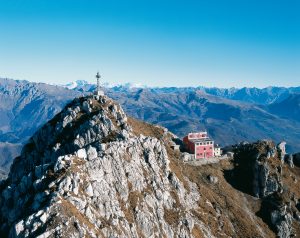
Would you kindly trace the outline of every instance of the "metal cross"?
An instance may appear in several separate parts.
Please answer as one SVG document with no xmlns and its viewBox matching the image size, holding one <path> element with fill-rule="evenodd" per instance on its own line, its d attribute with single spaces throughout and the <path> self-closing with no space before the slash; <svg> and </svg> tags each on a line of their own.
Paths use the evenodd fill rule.
<svg viewBox="0 0 300 238">
<path fill-rule="evenodd" d="M 100 80 L 101 76 L 98 71 L 96 75 L 97 83 L 97 92 L 101 91 L 100 90 Z"/>
</svg>

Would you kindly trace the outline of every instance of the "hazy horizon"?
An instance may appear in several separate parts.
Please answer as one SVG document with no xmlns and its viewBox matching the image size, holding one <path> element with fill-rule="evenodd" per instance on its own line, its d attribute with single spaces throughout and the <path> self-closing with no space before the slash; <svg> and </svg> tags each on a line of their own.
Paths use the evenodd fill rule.
<svg viewBox="0 0 300 238">
<path fill-rule="evenodd" d="M 171 86 L 173 85 L 165 86 L 154 86 L 144 85 L 140 83 L 123 82 L 121 83 L 115 82 L 101 81 L 100 84 L 104 87 L 124 86 L 129 85 L 127 86 L 132 86 L 138 88 L 170 88 L 174 87 L 179 88 L 202 88 L 200 87 L 209 88 L 229 89 L 233 88 L 237 89 L 248 88 L 256 88 L 261 89 L 272 88 L 300 88 L 300 85 L 292 86 L 285 86 L 271 85 L 263 87 L 255 87 L 257 86 L 249 87 L 250 86 L 232 87 L 228 86 L 228 87 L 207 86 L 202 85 L 188 86 Z M 46 84 L 54 86 L 60 86 L 64 87 L 68 86 L 67 84 L 73 83 L 77 81 L 84 81 L 88 83 L 88 84 L 92 84 L 96 85 L 96 81 L 94 80 L 86 80 L 84 79 L 67 82 L 64 84 L 52 82 L 32 81 L 25 79 L 17 79 L 6 77 L 2 77 L 0 74 L 0 79 L 5 79 L 19 81 L 24 81 L 32 83 L 35 83 L 40 84 L 38 83 Z"/>
<path fill-rule="evenodd" d="M 29 1 L 15 0 L 13 1 L 0 1 L 0 24 L 2 36 L 0 40 L 0 73 L 2 77 L 55 84 L 65 84 L 72 81 L 83 80 L 94 82 L 94 75 L 98 69 L 103 76 L 103 81 L 115 84 L 129 83 L 146 85 L 150 87 L 195 87 L 200 86 L 230 88 L 253 87 L 262 88 L 270 86 L 295 87 L 300 85 L 300 3 L 294 0 L 288 2 L 278 1 L 253 1 L 249 2 L 233 1 L 153 1 L 149 2 L 137 1 L 115 1 L 111 2 L 103 1 L 63 0 L 58 2 L 47 0 L 43 1 L 33 0 Z"/>
</svg>

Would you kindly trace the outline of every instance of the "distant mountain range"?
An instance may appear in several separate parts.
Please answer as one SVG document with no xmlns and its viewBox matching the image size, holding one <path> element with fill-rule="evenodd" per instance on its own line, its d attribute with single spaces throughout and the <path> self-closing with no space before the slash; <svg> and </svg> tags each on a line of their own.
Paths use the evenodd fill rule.
<svg viewBox="0 0 300 238">
<path fill-rule="evenodd" d="M 239 89 L 233 88 L 227 89 L 196 87 L 178 88 L 174 87 L 164 88 L 152 88 L 135 85 L 128 84 L 124 85 L 109 85 L 104 89 L 106 94 L 119 102 L 127 113 L 132 116 L 153 123 L 163 125 L 171 131 L 181 137 L 189 132 L 206 128 L 216 142 L 222 145 L 227 145 L 243 141 L 254 141 L 258 139 L 270 138 L 276 141 L 286 140 L 290 152 L 300 151 L 300 119 L 299 115 L 300 107 L 299 103 L 300 93 L 300 87 L 289 88 L 279 87 L 270 87 L 262 89 L 254 88 L 245 88 Z M 74 98 L 94 91 L 95 85 L 82 81 L 78 81 L 67 85 L 59 86 L 8 79 L 0 79 L 0 168 L 7 171 L 14 156 L 20 153 L 20 148 L 37 129 L 62 109 L 65 104 Z"/>
<path fill-rule="evenodd" d="M 67 102 L 80 94 L 79 92 L 66 89 L 62 87 L 55 86 L 39 83 L 31 83 L 27 81 L 23 81 L 7 79 L 0 79 L 0 159 L 0 167 L 7 171 L 13 158 L 20 153 L 22 146 L 39 127 L 58 113 Z"/>
<path fill-rule="evenodd" d="M 290 151 L 300 151 L 299 139 L 300 133 L 300 119 L 295 116 L 290 118 L 283 116 L 286 100 L 281 102 L 281 110 L 277 107 L 276 113 L 271 112 L 271 105 L 261 105 L 223 98 L 209 94 L 199 90 L 185 92 L 182 90 L 171 92 L 166 92 L 148 89 L 137 89 L 114 92 L 108 92 L 108 94 L 122 104 L 126 112 L 133 116 L 152 123 L 163 125 L 176 134 L 181 137 L 189 132 L 203 129 L 207 129 L 209 133 L 216 141 L 222 145 L 233 144 L 242 141 L 254 141 L 258 139 L 271 138 L 276 141 L 286 140 Z M 296 112 L 300 110 L 300 105 L 293 104 Z M 300 97 L 299 94 L 294 97 Z"/>
<path fill-rule="evenodd" d="M 89 81 L 83 80 L 78 80 L 66 84 L 58 85 L 64 87 L 68 89 L 73 89 L 79 91 L 90 91 L 90 90 L 95 88 L 95 85 L 88 82 Z M 146 85 L 131 83 L 118 84 L 114 84 L 106 82 L 102 82 L 101 85 L 102 87 L 107 88 L 147 88 L 147 86 Z"/>
<path fill-rule="evenodd" d="M 68 100 L 72 99 L 80 94 L 79 92 L 66 89 L 62 87 L 49 85 L 41 83 L 31 83 L 27 81 L 16 81 L 9 79 L 0 79 L 0 111 L 1 115 L 0 124 L 0 139 L 1 141 L 14 143 L 26 140 L 35 132 L 37 128 L 58 113 Z"/>
<path fill-rule="evenodd" d="M 200 87 L 163 87 L 163 88 L 143 86 L 139 84 L 124 83 L 126 84 L 117 84 L 103 83 L 103 88 L 110 88 L 116 91 L 122 91 L 130 89 L 147 89 L 154 93 L 186 93 L 198 91 L 201 91 L 211 95 L 217 96 L 223 98 L 245 102 L 256 104 L 266 105 L 280 102 L 288 98 L 292 94 L 296 94 L 300 93 L 300 87 L 277 87 L 255 88 L 223 88 L 211 87 L 213 88 L 198 86 Z M 91 92 L 95 90 L 95 85 L 83 80 L 79 80 L 61 86 L 71 89 L 83 92 Z"/>
</svg>

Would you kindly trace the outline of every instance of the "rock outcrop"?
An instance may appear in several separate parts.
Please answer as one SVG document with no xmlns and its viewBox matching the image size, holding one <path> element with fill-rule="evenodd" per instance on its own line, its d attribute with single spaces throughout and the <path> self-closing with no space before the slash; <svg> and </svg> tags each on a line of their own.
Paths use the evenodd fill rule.
<svg viewBox="0 0 300 238">
<path fill-rule="evenodd" d="M 292 237 L 297 231 L 293 230 L 293 226 L 298 227 L 300 226 L 299 222 L 296 218 L 295 214 L 298 214 L 297 209 L 297 200 L 295 196 L 299 197 L 300 195 L 298 191 L 300 185 L 297 185 L 297 181 L 293 175 L 296 171 L 291 171 L 294 167 L 292 156 L 285 153 L 285 142 L 279 143 L 276 147 L 272 141 L 265 140 L 252 144 L 240 144 L 235 149 L 235 161 L 236 165 L 235 170 L 235 178 L 243 178 L 238 185 L 242 190 L 255 196 L 262 200 L 262 204 L 260 214 L 266 221 L 276 232 L 278 237 Z M 289 180 L 293 177 L 294 186 L 288 186 Z"/>
</svg>

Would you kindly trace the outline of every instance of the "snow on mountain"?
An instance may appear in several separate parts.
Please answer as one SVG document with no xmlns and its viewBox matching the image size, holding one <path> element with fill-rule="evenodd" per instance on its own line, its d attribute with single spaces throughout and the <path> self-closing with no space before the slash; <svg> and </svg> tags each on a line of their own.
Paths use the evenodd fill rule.
<svg viewBox="0 0 300 238">
<path fill-rule="evenodd" d="M 68 83 L 64 85 L 60 85 L 62 86 L 69 89 L 74 89 L 78 87 L 82 87 L 88 84 L 90 84 L 85 80 L 78 80 L 76 81 L 75 81 Z"/>
<path fill-rule="evenodd" d="M 101 82 L 100 85 L 105 88 L 118 88 L 120 87 L 129 89 L 134 88 L 147 88 L 147 86 L 140 83 L 117 83 L 105 82 Z M 85 88 L 95 88 L 96 84 L 91 83 L 85 80 L 77 80 L 66 84 L 60 85 L 58 85 L 73 90 L 77 90 Z"/>
</svg>

